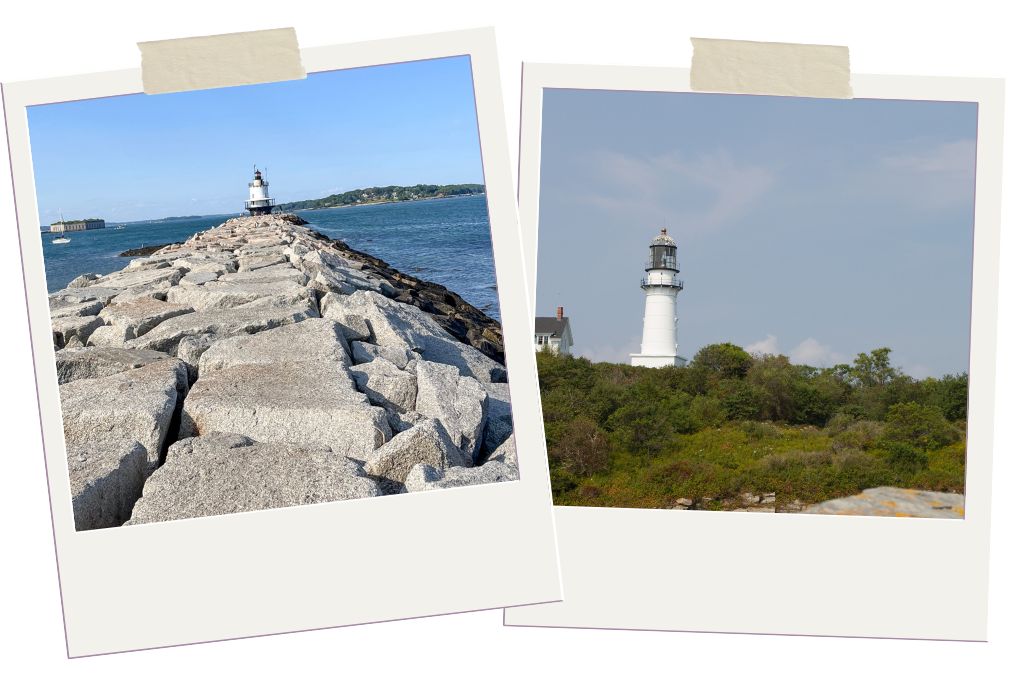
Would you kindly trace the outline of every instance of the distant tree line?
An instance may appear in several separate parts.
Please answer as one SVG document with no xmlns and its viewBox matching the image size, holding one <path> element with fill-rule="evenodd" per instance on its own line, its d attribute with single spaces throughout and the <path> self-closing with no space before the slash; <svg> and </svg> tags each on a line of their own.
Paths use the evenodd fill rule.
<svg viewBox="0 0 1024 683">
<path fill-rule="evenodd" d="M 279 204 L 278 208 L 284 211 L 307 210 L 373 203 L 393 202 L 476 194 L 484 193 L 486 187 L 481 184 L 465 184 L 443 185 L 420 184 L 412 186 L 390 186 L 355 189 L 343 193 L 330 195 L 322 198 Z"/>
<path fill-rule="evenodd" d="M 702 347 L 687 366 L 654 369 L 607 363 L 545 352 L 538 353 L 539 377 L 556 503 L 627 505 L 631 496 L 661 507 L 672 496 L 700 494 L 722 499 L 746 489 L 763 488 L 807 502 L 853 493 L 875 485 L 897 485 L 953 491 L 963 490 L 963 449 L 967 414 L 968 378 L 966 373 L 917 380 L 891 365 L 888 347 L 859 354 L 853 362 L 822 369 L 793 363 L 784 355 L 753 355 L 729 342 Z M 668 472 L 654 486 L 652 469 Z"/>
</svg>

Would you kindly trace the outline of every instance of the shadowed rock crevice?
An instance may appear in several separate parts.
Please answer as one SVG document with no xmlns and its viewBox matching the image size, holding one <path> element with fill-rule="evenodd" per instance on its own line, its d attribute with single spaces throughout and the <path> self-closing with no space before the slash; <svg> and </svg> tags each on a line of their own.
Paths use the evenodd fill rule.
<svg viewBox="0 0 1024 683">
<path fill-rule="evenodd" d="M 519 479 L 500 325 L 445 288 L 401 274 L 380 260 L 303 227 L 304 221 L 294 215 L 233 218 L 184 242 L 150 250 L 115 274 L 82 276 L 49 297 L 77 529 L 90 529 Z"/>
</svg>

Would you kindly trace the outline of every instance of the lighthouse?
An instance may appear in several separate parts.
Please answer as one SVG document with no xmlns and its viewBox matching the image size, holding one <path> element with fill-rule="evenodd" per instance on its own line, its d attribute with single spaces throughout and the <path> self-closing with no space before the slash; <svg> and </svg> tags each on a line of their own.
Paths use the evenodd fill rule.
<svg viewBox="0 0 1024 683">
<path fill-rule="evenodd" d="M 678 355 L 677 335 L 676 299 L 684 284 L 678 277 L 677 246 L 664 227 L 649 245 L 650 253 L 645 269 L 646 273 L 641 282 L 641 287 L 645 294 L 644 323 L 640 354 L 630 354 L 632 366 L 647 367 L 681 366 L 685 361 Z"/>
<path fill-rule="evenodd" d="M 245 204 L 245 209 L 249 211 L 251 215 L 261 215 L 270 214 L 274 205 L 274 201 L 269 195 L 269 184 L 263 177 L 263 175 L 259 169 L 254 169 L 254 178 L 249 184 L 249 198 Z"/>
</svg>

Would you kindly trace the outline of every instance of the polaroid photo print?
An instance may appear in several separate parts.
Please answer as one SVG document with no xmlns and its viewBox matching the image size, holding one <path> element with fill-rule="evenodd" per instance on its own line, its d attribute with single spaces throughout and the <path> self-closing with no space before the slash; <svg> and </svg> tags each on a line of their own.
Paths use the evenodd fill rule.
<svg viewBox="0 0 1024 683">
<path fill-rule="evenodd" d="M 536 284 L 534 333 L 565 595 L 562 603 L 506 610 L 506 624 L 519 625 L 980 640 L 985 638 L 991 478 L 1002 120 L 1002 81 L 854 75 L 852 100 L 689 92 L 689 70 L 528 64 L 524 68 L 520 202 L 528 276 Z"/>
<path fill-rule="evenodd" d="M 140 69 L 4 85 L 3 89 L 69 657 L 558 600 L 560 588 L 528 305 L 492 31 L 478 30 L 302 50 L 305 79 L 155 95 L 143 94 Z"/>
</svg>

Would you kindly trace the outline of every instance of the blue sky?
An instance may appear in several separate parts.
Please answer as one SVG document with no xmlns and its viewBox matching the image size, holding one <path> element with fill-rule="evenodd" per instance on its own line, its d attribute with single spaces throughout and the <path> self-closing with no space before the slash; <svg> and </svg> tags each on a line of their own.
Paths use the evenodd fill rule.
<svg viewBox="0 0 1024 683">
<path fill-rule="evenodd" d="M 650 240 L 663 225 L 678 242 L 684 288 L 678 302 L 680 355 L 688 358 L 707 343 L 730 341 L 753 351 L 789 354 L 792 360 L 822 367 L 850 361 L 856 353 L 888 345 L 895 363 L 917 378 L 968 369 L 969 329 L 977 106 L 971 103 L 882 100 L 834 100 L 715 94 L 547 90 L 544 97 L 538 272 L 538 313 L 549 316 L 562 304 L 571 320 L 577 356 L 626 363 L 630 352 L 639 352 L 644 299 L 639 283 Z"/>
<path fill-rule="evenodd" d="M 140 94 L 38 106 L 29 109 L 29 129 L 41 220 L 44 225 L 56 219 L 61 209 L 66 217 L 97 217 L 118 221 L 241 211 L 253 165 L 268 166 L 272 195 L 280 202 L 311 198 L 365 186 L 483 182 L 470 62 L 467 56 L 310 74 L 306 80 L 161 95 Z"/>
</svg>

